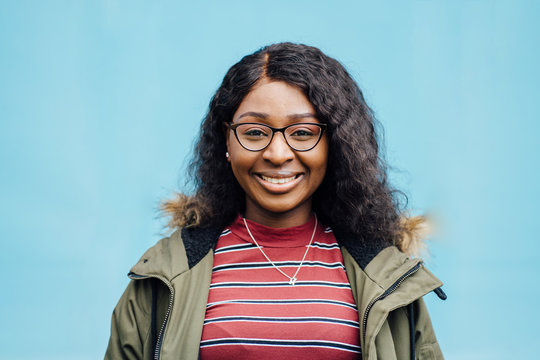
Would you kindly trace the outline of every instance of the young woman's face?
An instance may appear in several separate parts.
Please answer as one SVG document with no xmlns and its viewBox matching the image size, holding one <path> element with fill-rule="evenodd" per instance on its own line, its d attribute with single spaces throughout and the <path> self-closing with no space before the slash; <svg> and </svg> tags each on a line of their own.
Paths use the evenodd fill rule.
<svg viewBox="0 0 540 360">
<path fill-rule="evenodd" d="M 328 141 L 324 132 L 316 147 L 306 151 L 295 151 L 287 144 L 282 133 L 276 132 L 268 146 L 261 151 L 250 151 L 241 146 L 232 130 L 227 130 L 227 146 L 230 162 L 234 175 L 246 194 L 246 217 L 257 222 L 270 226 L 287 227 L 301 224 L 307 221 L 311 214 L 312 196 L 323 180 L 326 171 L 328 155 Z M 300 89 L 285 82 L 261 80 L 243 100 L 233 116 L 232 123 L 239 124 L 247 122 L 265 124 L 278 129 L 296 123 L 320 123 L 315 116 L 315 109 Z M 295 134 L 304 134 L 301 131 Z"/>
</svg>

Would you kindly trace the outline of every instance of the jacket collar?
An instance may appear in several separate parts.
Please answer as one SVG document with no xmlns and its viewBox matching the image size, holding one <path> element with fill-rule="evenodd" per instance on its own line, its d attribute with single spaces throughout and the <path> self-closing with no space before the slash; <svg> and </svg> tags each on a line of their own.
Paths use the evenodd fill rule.
<svg viewBox="0 0 540 360">
<path fill-rule="evenodd" d="M 183 228 L 181 231 L 182 238 L 188 260 L 189 268 L 191 268 L 195 265 L 207 254 L 209 250 L 215 247 L 222 229 L 193 227 L 191 228 Z M 372 259 L 384 249 L 392 245 L 391 243 L 384 244 L 378 243 L 370 243 L 362 239 L 358 239 L 353 236 L 343 233 L 338 233 L 334 232 L 337 242 L 347 249 L 347 250 L 358 264 L 363 269 L 370 263 Z"/>
</svg>

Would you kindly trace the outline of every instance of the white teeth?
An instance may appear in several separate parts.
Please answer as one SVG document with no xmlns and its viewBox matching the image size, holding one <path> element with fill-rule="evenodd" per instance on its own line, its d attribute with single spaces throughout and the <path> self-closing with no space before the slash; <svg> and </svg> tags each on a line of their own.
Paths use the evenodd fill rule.
<svg viewBox="0 0 540 360">
<path fill-rule="evenodd" d="M 280 184 L 287 183 L 295 179 L 296 177 L 297 176 L 293 176 L 288 178 L 273 178 L 262 175 L 261 174 L 262 179 L 268 182 L 276 184 Z"/>
</svg>

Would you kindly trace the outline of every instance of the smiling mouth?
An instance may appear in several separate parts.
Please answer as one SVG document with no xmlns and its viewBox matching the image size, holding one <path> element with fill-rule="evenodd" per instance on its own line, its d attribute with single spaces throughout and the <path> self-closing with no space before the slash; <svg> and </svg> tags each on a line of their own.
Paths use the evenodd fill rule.
<svg viewBox="0 0 540 360">
<path fill-rule="evenodd" d="M 304 173 L 290 174 L 292 173 L 282 174 L 272 174 L 274 176 L 269 176 L 270 174 L 264 175 L 258 172 L 255 177 L 259 183 L 264 189 L 270 193 L 277 194 L 282 194 L 286 193 L 290 191 L 298 185 L 302 180 L 304 176 Z"/>
<path fill-rule="evenodd" d="M 285 178 L 277 178 L 269 177 L 264 175 L 260 175 L 260 177 L 265 181 L 274 184 L 283 184 L 288 183 L 296 179 L 299 175 L 297 175 Z"/>
</svg>

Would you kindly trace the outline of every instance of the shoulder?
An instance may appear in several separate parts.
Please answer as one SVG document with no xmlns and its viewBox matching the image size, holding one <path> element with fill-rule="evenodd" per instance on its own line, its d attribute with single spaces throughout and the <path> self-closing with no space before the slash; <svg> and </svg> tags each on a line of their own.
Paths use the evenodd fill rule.
<svg viewBox="0 0 540 360">
<path fill-rule="evenodd" d="M 352 252 L 346 246 L 342 250 L 345 266 L 359 276 L 382 290 L 388 288 L 397 283 L 400 285 L 398 293 L 401 293 L 403 289 L 407 289 L 410 287 L 415 290 L 410 296 L 414 301 L 414 297 L 418 298 L 433 290 L 442 286 L 442 282 L 427 269 L 421 259 L 417 258 L 413 258 L 402 252 L 395 246 L 388 246 L 373 255 L 365 265 L 359 262 Z"/>
<path fill-rule="evenodd" d="M 138 261 L 131 269 L 128 275 L 133 279 L 145 277 L 160 277 L 169 280 L 188 269 L 188 263 L 184 244 L 182 238 L 181 230 L 178 230 L 169 236 L 163 238 L 145 252 Z"/>
<path fill-rule="evenodd" d="M 178 229 L 169 236 L 164 238 L 157 242 L 154 246 L 147 250 L 135 265 L 130 269 L 130 277 L 144 276 L 142 277 L 157 276 L 169 280 L 190 269 L 200 261 L 214 247 L 221 232 L 221 229 L 193 227 Z"/>
</svg>

